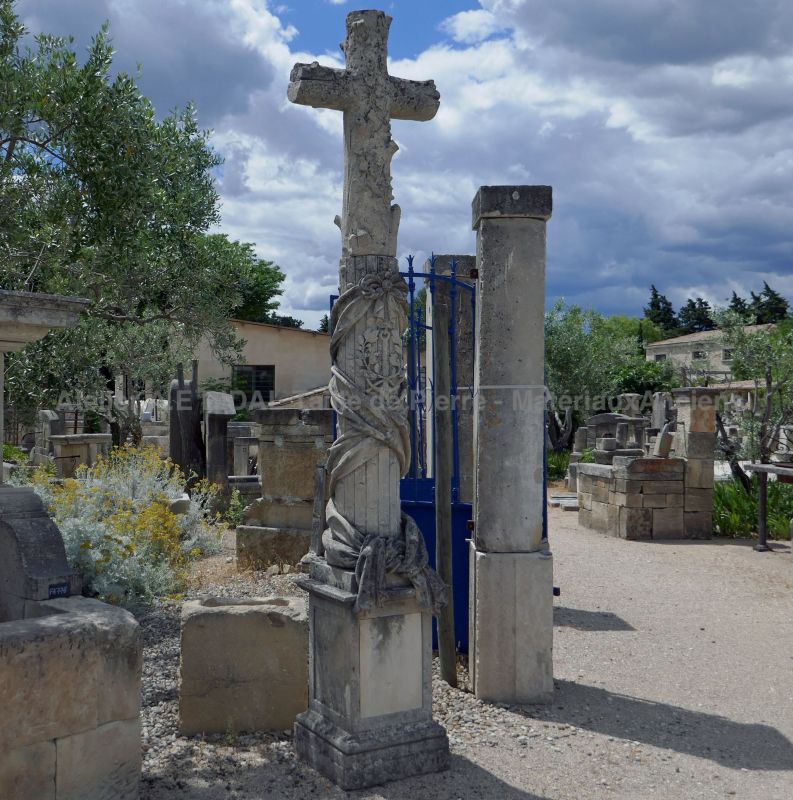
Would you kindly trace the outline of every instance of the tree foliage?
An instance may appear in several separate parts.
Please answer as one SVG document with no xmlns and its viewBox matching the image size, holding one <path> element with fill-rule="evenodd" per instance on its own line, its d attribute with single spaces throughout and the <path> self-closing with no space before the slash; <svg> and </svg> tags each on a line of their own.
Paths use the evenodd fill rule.
<svg viewBox="0 0 793 800">
<path fill-rule="evenodd" d="M 61 391 L 104 389 L 109 376 L 123 373 L 135 380 L 161 381 L 171 374 L 174 365 L 205 336 L 219 357 L 230 359 L 238 345 L 228 319 L 256 288 L 258 302 L 272 312 L 283 275 L 272 265 L 257 258 L 251 246 L 208 231 L 219 222 L 219 204 L 211 173 L 222 161 L 209 145 L 209 132 L 199 129 L 191 105 L 158 120 L 151 102 L 141 94 L 134 78 L 123 73 L 110 77 L 113 54 L 107 27 L 100 29 L 81 64 L 70 41 L 40 34 L 31 49 L 23 43 L 25 32 L 14 13 L 12 0 L 0 1 L 0 287 L 81 296 L 92 302 L 77 329 L 51 335 L 9 362 L 9 399 L 16 405 L 44 403 Z"/>
<path fill-rule="evenodd" d="M 712 310 L 710 304 L 704 299 L 699 297 L 695 299 L 689 298 L 685 304 L 681 307 L 679 314 L 679 325 L 683 334 L 697 333 L 712 330 L 716 327 L 712 317 Z"/>
<path fill-rule="evenodd" d="M 566 304 L 561 300 L 546 314 L 545 323 L 546 357 L 546 384 L 553 398 L 553 407 L 560 410 L 571 404 L 579 420 L 607 406 L 610 399 L 625 391 L 659 391 L 669 389 L 673 383 L 669 365 L 646 362 L 640 333 L 644 325 L 638 320 L 619 316 L 606 317 L 593 310 L 586 310 Z"/>
<path fill-rule="evenodd" d="M 674 333 L 680 324 L 675 314 L 673 305 L 666 296 L 660 293 L 653 284 L 651 287 L 651 296 L 648 306 L 644 308 L 645 317 L 668 334 Z"/>
</svg>

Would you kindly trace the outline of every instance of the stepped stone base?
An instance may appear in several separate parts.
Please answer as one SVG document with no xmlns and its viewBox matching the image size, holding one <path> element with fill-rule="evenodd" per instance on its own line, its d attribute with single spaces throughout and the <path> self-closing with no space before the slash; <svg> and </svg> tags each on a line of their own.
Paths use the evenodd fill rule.
<svg viewBox="0 0 793 800">
<path fill-rule="evenodd" d="M 315 711 L 310 710 L 298 716 L 294 730 L 294 745 L 299 755 L 319 772 L 347 791 L 363 788 L 417 775 L 439 772 L 448 769 L 450 765 L 449 747 L 446 732 L 438 723 L 431 721 L 381 730 L 350 733 L 335 725 Z"/>
</svg>

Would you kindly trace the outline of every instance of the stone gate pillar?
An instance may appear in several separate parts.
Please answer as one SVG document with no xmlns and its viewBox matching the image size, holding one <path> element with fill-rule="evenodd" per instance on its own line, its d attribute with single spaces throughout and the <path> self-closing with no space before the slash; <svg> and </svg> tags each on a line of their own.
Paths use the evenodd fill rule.
<svg viewBox="0 0 793 800">
<path fill-rule="evenodd" d="M 550 701 L 553 691 L 552 652 L 553 563 L 544 528 L 544 325 L 546 226 L 552 207 L 551 186 L 497 186 L 480 188 L 473 202 L 473 226 L 477 233 L 478 274 L 476 316 L 478 339 L 475 358 L 474 473 L 474 531 L 471 545 L 470 666 L 474 692 L 478 698 L 494 702 L 525 703 Z"/>
</svg>

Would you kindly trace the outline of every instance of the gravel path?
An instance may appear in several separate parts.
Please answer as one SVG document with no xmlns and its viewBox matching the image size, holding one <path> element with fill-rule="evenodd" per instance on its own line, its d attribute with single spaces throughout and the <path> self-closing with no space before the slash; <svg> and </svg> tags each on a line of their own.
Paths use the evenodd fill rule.
<svg viewBox="0 0 793 800">
<path fill-rule="evenodd" d="M 707 543 L 626 542 L 579 528 L 575 513 L 550 510 L 550 526 L 560 598 L 555 601 L 555 699 L 553 705 L 502 708 L 480 703 L 470 694 L 435 681 L 435 713 L 450 733 L 452 770 L 347 795 L 296 760 L 288 734 L 186 739 L 176 734 L 179 604 L 162 605 L 142 621 L 146 645 L 144 673 L 144 800 L 299 799 L 316 797 L 403 800 L 452 800 L 459 798 L 570 800 L 585 798 L 789 800 L 793 793 L 793 557 L 788 552 L 760 555 L 747 544 L 715 540 Z M 236 575 L 224 556 L 206 566 L 201 593 L 247 596 L 300 591 L 291 585 L 291 576 Z"/>
</svg>

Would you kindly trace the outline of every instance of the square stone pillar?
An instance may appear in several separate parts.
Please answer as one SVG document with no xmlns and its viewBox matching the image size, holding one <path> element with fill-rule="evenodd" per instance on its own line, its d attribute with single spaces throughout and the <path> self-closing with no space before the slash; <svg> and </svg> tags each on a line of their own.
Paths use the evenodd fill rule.
<svg viewBox="0 0 793 800">
<path fill-rule="evenodd" d="M 476 400 L 474 420 L 474 536 L 471 544 L 470 605 L 471 676 L 476 697 L 493 702 L 520 703 L 547 702 L 552 698 L 553 564 L 544 528 L 544 440 L 545 436 L 544 329 L 546 222 L 551 217 L 552 188 L 543 186 L 481 187 L 473 202 L 473 226 L 477 233 L 478 278 L 476 312 L 477 336 L 474 382 Z"/>
<path fill-rule="evenodd" d="M 717 388 L 697 387 L 674 389 L 672 393 L 677 410 L 677 424 L 674 441 L 675 455 L 686 459 L 684 512 L 684 538 L 702 539 L 711 537 L 713 529 L 713 503 L 716 438 L 716 410 L 721 391 Z"/>
<path fill-rule="evenodd" d="M 417 603 L 413 587 L 393 587 L 383 605 L 355 612 L 357 584 L 353 573 L 331 567 L 319 559 L 311 565 L 311 578 L 298 581 L 309 593 L 309 709 L 297 718 L 294 730 L 296 752 L 344 790 L 354 790 L 413 775 L 435 772 L 449 768 L 449 750 L 445 729 L 432 719 L 432 615 Z"/>
<path fill-rule="evenodd" d="M 229 468 L 226 443 L 228 422 L 235 415 L 236 411 L 232 395 L 220 392 L 209 391 L 204 394 L 203 405 L 207 478 L 210 482 L 221 486 L 224 491 L 228 489 Z"/>
</svg>

